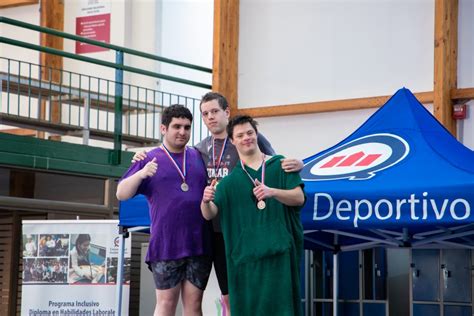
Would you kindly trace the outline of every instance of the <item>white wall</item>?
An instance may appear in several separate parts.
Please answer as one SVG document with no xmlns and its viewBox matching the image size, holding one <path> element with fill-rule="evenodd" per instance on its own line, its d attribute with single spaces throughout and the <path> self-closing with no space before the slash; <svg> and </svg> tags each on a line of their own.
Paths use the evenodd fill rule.
<svg viewBox="0 0 474 316">
<path fill-rule="evenodd" d="M 31 5 L 27 6 L 23 6 L 4 9 L 0 9 L 0 15 L 13 19 L 34 24 L 39 25 L 40 19 L 39 5 Z M 40 36 L 38 32 L 24 29 L 19 29 L 18 27 L 12 26 L 2 23 L 0 27 L 0 36 L 11 38 L 33 44 L 39 45 L 40 40 Z M 31 50 L 23 49 L 19 49 L 15 46 L 6 45 L 2 43 L 0 46 L 0 57 L 5 57 L 38 64 L 39 62 L 39 54 Z M 5 69 L 1 69 L 1 71 L 5 71 Z M 3 63 L 1 67 L 4 67 Z"/>
<path fill-rule="evenodd" d="M 474 13 L 474 1 L 470 0 L 459 0 L 459 5 L 458 38 L 458 87 L 463 88 L 474 87 L 474 21 L 473 17 Z"/>
<path fill-rule="evenodd" d="M 207 67 L 212 68 L 212 53 L 213 1 L 132 0 L 110 0 L 111 27 L 111 44 L 121 46 L 140 51 Z M 137 74 L 124 72 L 124 81 L 133 87 L 124 86 L 124 99 L 147 101 L 151 104 L 188 103 L 188 107 L 194 105 L 192 111 L 199 114 L 198 99 L 208 90 L 188 86 Z M 65 86 L 71 84 L 84 90 L 114 93 L 115 70 L 110 68 L 66 58 L 63 58 L 64 69 L 73 73 L 71 78 L 67 72 L 63 79 Z M 163 66 L 161 62 L 125 54 L 125 65 L 210 84 L 212 75 L 174 66 Z M 64 31 L 73 35 L 76 31 L 76 18 L 82 15 L 80 11 L 86 0 L 66 0 L 65 4 Z M 1 15 L 39 25 L 39 5 L 0 10 Z M 39 53 L 29 50 L 2 44 L 1 56 L 39 63 Z M 16 28 L 2 25 L 0 31 L 2 35 L 32 43 L 39 44 L 39 33 L 31 31 L 20 31 Z M 110 50 L 105 52 L 86 53 L 81 56 L 112 62 L 116 62 L 116 53 Z M 71 53 L 75 53 L 75 41 L 65 39 L 64 50 Z M 201 137 L 201 127 L 197 123 L 193 143 L 197 142 Z M 82 139 L 74 137 L 63 137 L 63 141 L 82 143 Z M 104 147 L 111 147 L 107 143 L 91 140 L 90 145 Z M 178 97 L 166 95 L 155 94 L 156 90 L 182 95 Z M 80 119 L 77 111 L 72 111 L 71 121 L 76 122 Z M 7 102 L 3 94 L 0 104 L 16 104 L 17 99 Z M 69 121 L 69 111 L 65 111 L 62 117 Z M 22 65 L 22 74 L 28 75 L 28 69 Z M 148 124 L 148 135 L 151 135 L 152 124 Z M 6 62 L 1 62 L 0 67 L 6 70 Z M 109 121 L 109 130 L 113 130 L 113 121 Z M 38 73 L 38 68 L 33 68 L 33 77 Z M 132 123 L 136 122 L 136 115 L 132 114 Z M 181 96 L 192 97 L 198 100 L 185 99 Z M 159 123 L 159 118 L 148 120 Z M 128 128 L 126 119 L 123 127 Z M 91 124 L 96 119 L 91 117 Z M 87 75 L 80 78 L 78 74 Z M 131 124 L 130 129 L 135 130 Z M 142 126 L 144 121 L 140 119 Z"/>
<path fill-rule="evenodd" d="M 433 91 L 434 50 L 434 0 L 297 0 L 293 1 L 275 0 L 240 0 L 239 64 L 238 85 L 239 108 L 253 107 L 365 97 L 394 94 L 400 87 L 408 87 L 412 92 Z M 377 109 L 367 109 L 292 116 L 260 118 L 260 129 L 271 141 L 277 151 L 287 156 L 304 158 L 335 144 L 345 138 L 367 119 Z M 459 13 L 459 87 L 473 87 L 474 25 L 472 18 L 474 4 L 472 0 L 460 0 Z M 463 123 L 460 137 L 468 147 L 474 148 L 474 120 L 471 114 Z"/>
<path fill-rule="evenodd" d="M 0 59 L 0 71 L 3 72 L 20 73 L 25 76 L 30 75 L 35 78 L 39 78 L 39 68 L 34 66 L 27 66 L 27 63 L 39 64 L 39 53 L 26 49 L 19 49 L 18 47 L 2 43 L 0 46 L 0 57 L 8 58 L 21 61 L 26 63 L 19 63 L 12 60 L 9 62 L 4 59 Z M 29 5 L 31 6 L 9 8 L 5 9 L 0 9 L 0 15 L 13 19 L 39 25 L 40 21 L 39 5 Z M 2 23 L 0 26 L 0 36 L 9 38 L 37 45 L 39 45 L 40 40 L 40 36 L 38 32 L 24 29 L 22 30 L 17 27 Z M 8 95 L 5 93 L 0 93 L 0 112 L 9 112 L 14 114 L 21 113 L 23 116 L 29 110 L 25 108 L 22 109 L 18 107 L 18 99 L 16 95 Z M 21 96 L 20 102 L 31 103 L 30 115 L 36 115 L 37 111 L 37 103 L 35 99 L 29 99 Z M 0 129 L 9 129 L 13 127 L 5 125 L 0 125 Z"/>
<path fill-rule="evenodd" d="M 161 30 L 157 49 L 162 56 L 173 59 L 209 68 L 212 68 L 213 30 L 213 0 L 158 0 L 161 4 L 161 11 L 155 26 Z M 163 64 L 161 69 L 163 73 L 196 81 L 211 84 L 212 80 L 212 75 L 207 73 L 186 70 L 185 68 Z M 195 97 L 198 99 L 209 90 L 206 89 L 189 87 L 184 85 L 167 81 L 160 81 L 160 87 L 162 90 Z"/>
<path fill-rule="evenodd" d="M 127 25 L 125 5 L 129 0 L 110 0 L 111 23 L 110 28 L 111 32 L 110 37 L 110 43 L 119 46 L 123 46 L 125 42 L 125 32 Z M 115 80 L 115 70 L 106 67 L 65 58 L 63 64 L 64 69 L 83 74 L 111 80 Z M 81 15 L 80 10 L 84 2 L 81 0 L 66 0 L 64 3 L 64 32 L 72 34 L 76 34 L 76 18 Z M 111 50 L 108 51 L 83 54 L 83 56 L 99 59 L 106 61 L 115 62 L 115 52 Z M 71 53 L 75 53 L 75 41 L 69 40 L 64 40 L 64 50 Z"/>
<path fill-rule="evenodd" d="M 120 46 L 196 65 L 212 68 L 213 0 L 111 0 L 111 43 Z M 211 75 L 188 70 L 181 67 L 167 65 L 160 62 L 132 56 L 125 54 L 125 61 L 127 65 L 176 77 L 182 77 L 190 80 L 211 83 Z M 199 98 L 206 90 L 192 88 L 160 79 L 135 74 L 125 73 L 125 81 L 134 84 L 151 89 L 157 89 Z M 70 0 L 65 2 L 65 32 L 75 33 L 75 20 L 79 13 L 80 0 Z M 67 61 L 67 68 L 89 74 L 97 73 L 97 68 L 101 69 L 100 74 L 107 78 L 114 79 L 114 72 L 110 70 L 103 71 L 101 66 L 85 65 L 81 62 Z M 115 55 L 113 51 L 84 54 L 86 56 L 115 62 Z M 69 40 L 64 50 L 74 52 L 74 42 Z"/>
<path fill-rule="evenodd" d="M 259 126 L 259 131 L 271 140 L 272 145 L 276 152 L 287 157 L 303 159 L 334 145 L 345 138 L 351 133 L 371 115 L 377 109 L 369 109 L 365 110 L 361 110 L 342 112 L 321 113 L 306 115 L 299 115 L 288 117 L 258 118 Z"/>
<path fill-rule="evenodd" d="M 459 0 L 459 14 L 458 33 L 459 37 L 458 50 L 458 88 L 470 88 L 474 87 L 474 21 L 473 17 L 474 11 L 474 1 L 470 0 Z M 462 122 L 459 127 L 462 132 L 461 137 L 462 143 L 474 150 L 474 101 L 470 101 L 468 108 L 468 118 Z"/>
<path fill-rule="evenodd" d="M 389 95 L 404 86 L 414 91 L 432 91 L 433 71 L 434 2 L 430 0 L 334 0 L 299 0 L 291 1 L 269 0 L 241 0 L 240 6 L 239 61 L 238 91 L 239 107 L 286 104 L 381 95 Z"/>
</svg>

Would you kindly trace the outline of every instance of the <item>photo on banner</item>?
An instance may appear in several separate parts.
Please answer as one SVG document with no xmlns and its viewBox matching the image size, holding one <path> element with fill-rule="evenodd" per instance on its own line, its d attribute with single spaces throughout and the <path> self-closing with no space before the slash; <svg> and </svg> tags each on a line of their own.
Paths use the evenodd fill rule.
<svg viewBox="0 0 474 316">
<path fill-rule="evenodd" d="M 119 248 L 118 220 L 75 220 L 73 221 L 23 221 L 22 250 L 23 257 L 22 286 L 22 315 L 117 315 L 116 306 L 116 294 Z M 125 241 L 125 248 L 123 262 L 123 278 L 122 315 L 128 315 L 131 255 L 131 241 L 129 237 Z"/>
</svg>

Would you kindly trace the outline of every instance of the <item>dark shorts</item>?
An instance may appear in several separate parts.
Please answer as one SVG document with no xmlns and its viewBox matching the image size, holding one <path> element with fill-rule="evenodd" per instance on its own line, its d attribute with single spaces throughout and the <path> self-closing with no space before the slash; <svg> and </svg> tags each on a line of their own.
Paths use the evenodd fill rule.
<svg viewBox="0 0 474 316">
<path fill-rule="evenodd" d="M 212 259 L 207 256 L 197 256 L 193 257 L 189 257 L 175 260 L 169 260 L 153 262 L 149 264 L 153 273 L 156 289 L 164 290 L 173 288 L 185 280 L 189 281 L 198 288 L 202 290 L 205 290 L 212 267 Z"/>
<path fill-rule="evenodd" d="M 226 262 L 225 247 L 224 243 L 223 234 L 219 232 L 214 232 L 213 245 L 213 257 L 214 267 L 216 274 L 220 290 L 222 295 L 228 295 L 228 286 L 227 269 Z"/>
</svg>

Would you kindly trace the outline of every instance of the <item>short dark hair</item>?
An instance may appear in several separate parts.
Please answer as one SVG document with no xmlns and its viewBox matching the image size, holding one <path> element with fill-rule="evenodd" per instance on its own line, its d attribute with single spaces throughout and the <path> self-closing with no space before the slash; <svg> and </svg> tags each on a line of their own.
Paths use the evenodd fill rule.
<svg viewBox="0 0 474 316">
<path fill-rule="evenodd" d="M 201 105 L 206 102 L 217 100 L 219 105 L 220 106 L 222 110 L 226 110 L 229 107 L 228 102 L 224 96 L 218 93 L 214 92 L 207 92 L 202 98 L 200 102 L 200 108 L 201 110 Z"/>
<path fill-rule="evenodd" d="M 165 108 L 162 114 L 161 123 L 167 127 L 168 127 L 171 122 L 173 118 L 184 118 L 188 119 L 192 122 L 193 118 L 192 114 L 189 109 L 182 105 L 178 104 L 175 104 Z"/>
<path fill-rule="evenodd" d="M 238 125 L 242 125 L 248 123 L 250 123 L 257 134 L 258 132 L 257 128 L 258 122 L 254 120 L 251 116 L 245 115 L 237 115 L 230 120 L 227 126 L 227 133 L 229 138 L 233 140 L 233 131 L 235 126 Z"/>
</svg>

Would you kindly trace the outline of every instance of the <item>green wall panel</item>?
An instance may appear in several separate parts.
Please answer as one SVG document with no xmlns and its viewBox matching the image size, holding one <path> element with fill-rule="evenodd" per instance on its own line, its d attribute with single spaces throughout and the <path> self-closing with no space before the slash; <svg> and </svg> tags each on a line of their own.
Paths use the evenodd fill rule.
<svg viewBox="0 0 474 316">
<path fill-rule="evenodd" d="M 133 153 L 129 152 L 122 152 L 122 162 L 118 165 L 111 165 L 112 150 L 82 145 L 46 140 L 23 136 L 12 135 L 0 133 L 0 164 L 13 166 L 55 171 L 69 172 L 79 174 L 85 174 L 109 177 L 120 177 L 128 168 Z"/>
</svg>

